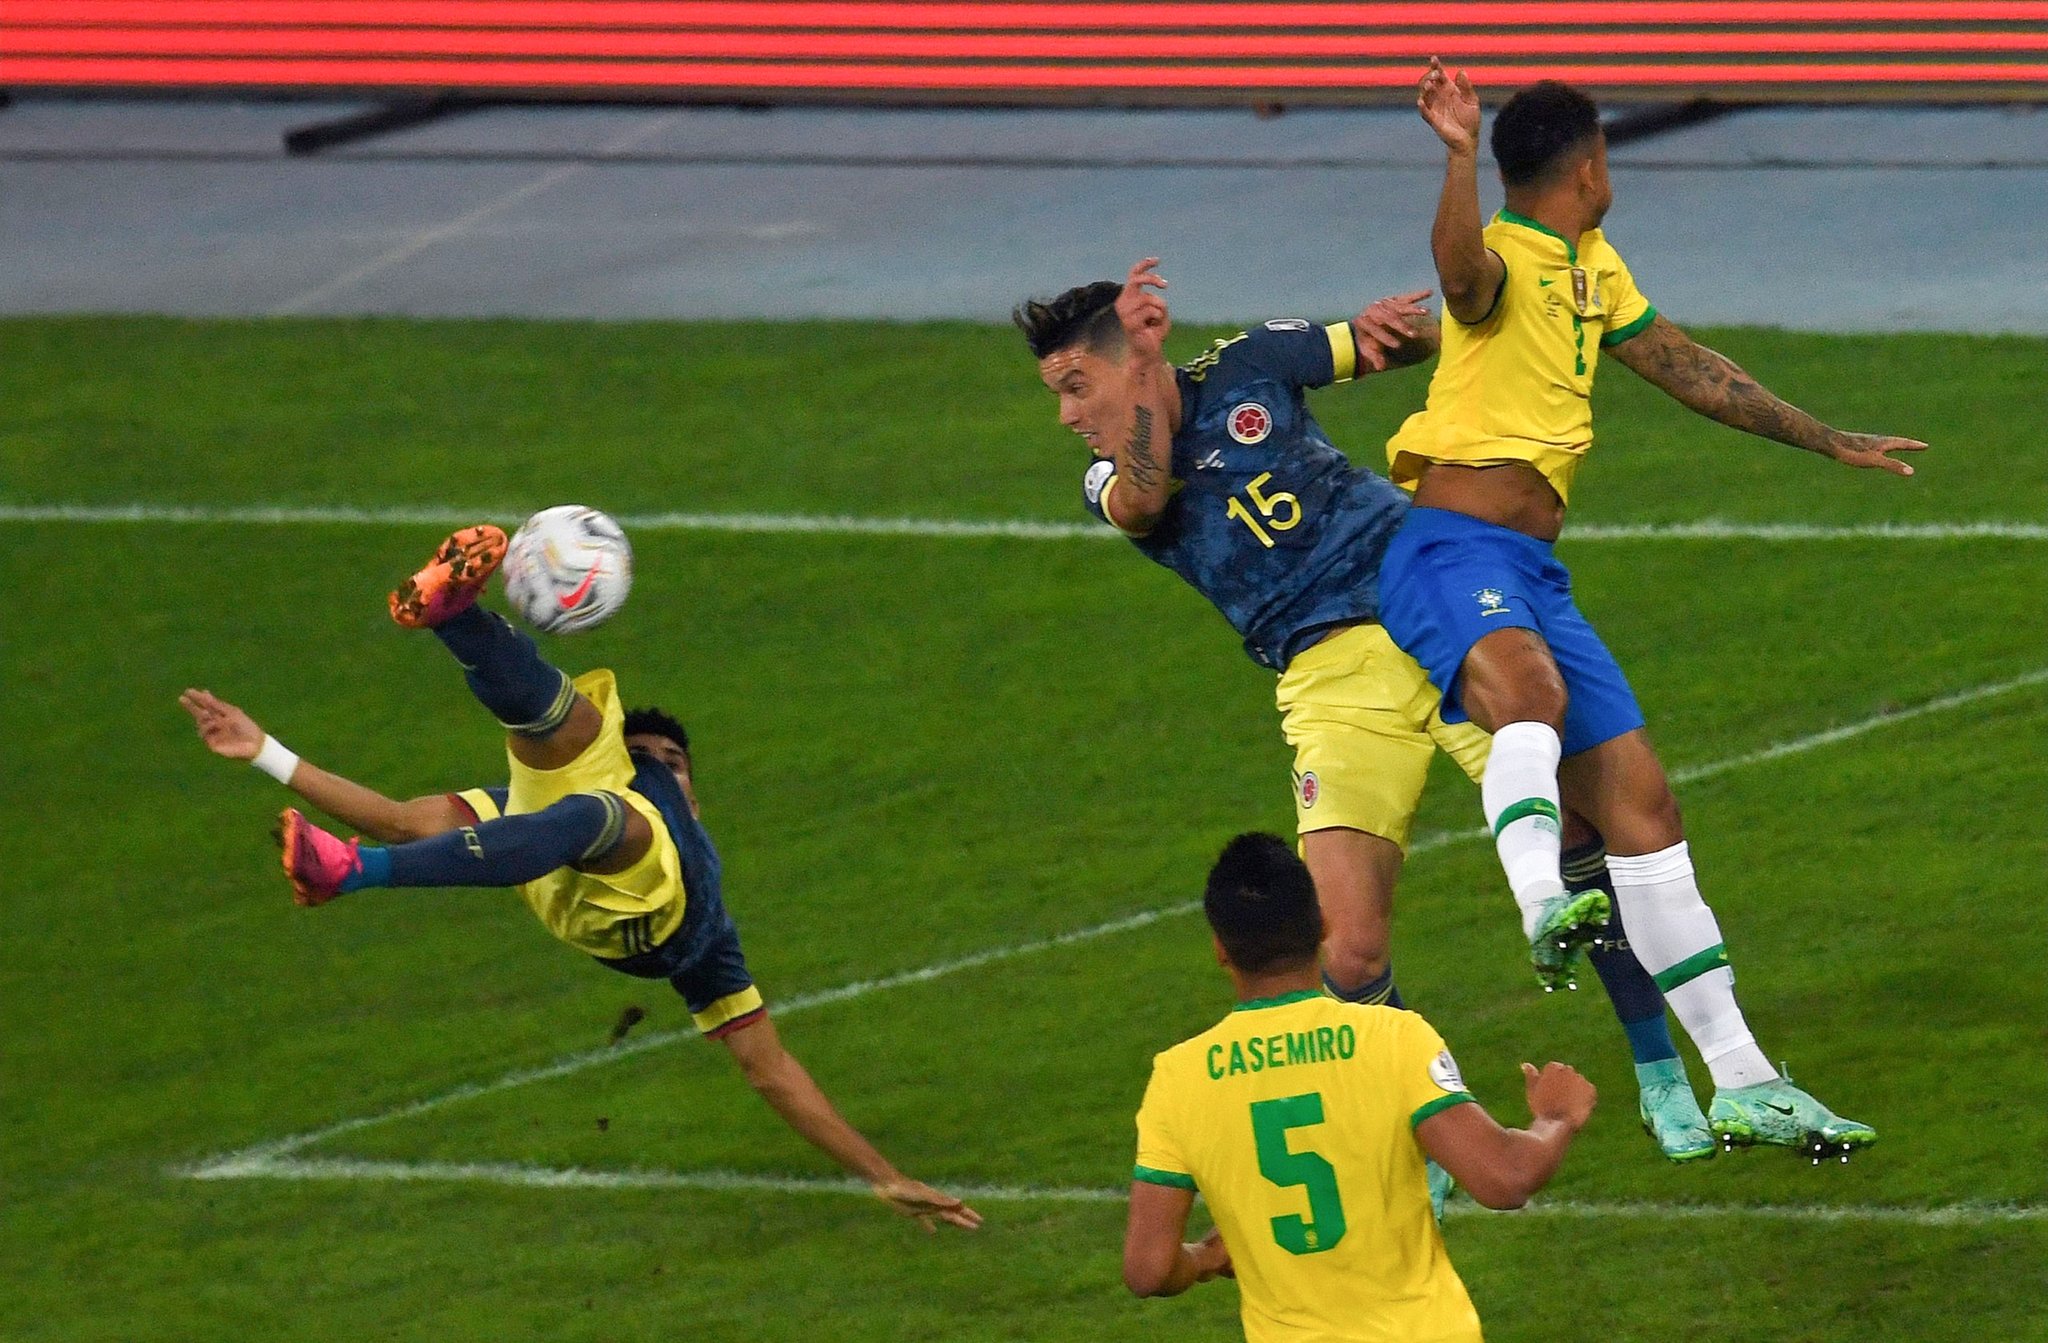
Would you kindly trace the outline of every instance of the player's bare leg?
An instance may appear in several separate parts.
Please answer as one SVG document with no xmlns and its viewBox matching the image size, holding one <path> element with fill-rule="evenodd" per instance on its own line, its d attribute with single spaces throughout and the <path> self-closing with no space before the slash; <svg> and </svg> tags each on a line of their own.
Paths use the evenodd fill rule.
<svg viewBox="0 0 2048 1343">
<path fill-rule="evenodd" d="M 1711 1129 L 1728 1145 L 1764 1143 L 1841 1156 L 1876 1139 L 1871 1127 L 1838 1116 L 1780 1075 L 1760 1049 L 1735 997 L 1733 975 L 1717 920 L 1700 893 L 1678 809 L 1662 767 L 1644 731 L 1639 728 L 1564 761 L 1561 775 L 1565 798 L 1608 838 L 1608 868 L 1636 956 L 1650 973 L 1707 1064 L 1717 1088 L 1708 1116 Z"/>
<path fill-rule="evenodd" d="M 1322 954 L 1324 982 L 1333 994 L 1348 1001 L 1403 1006 L 1392 976 L 1389 950 L 1394 891 L 1404 858 L 1400 847 L 1391 840 L 1356 829 L 1334 827 L 1304 833 L 1301 837 L 1302 856 L 1313 878 L 1326 925 Z"/>
<path fill-rule="evenodd" d="M 1596 941 L 1611 912 L 1611 901 L 1600 891 L 1568 893 L 1562 873 L 1560 796 L 1558 776 L 1567 694 L 1561 673 L 1541 636 L 1530 629 L 1509 626 L 1480 638 L 1466 654 L 1455 689 L 1459 702 L 1472 720 L 1494 735 L 1481 791 L 1483 809 L 1530 942 L 1532 964 L 1546 991 L 1576 987 L 1573 963 L 1578 949 Z"/>
</svg>

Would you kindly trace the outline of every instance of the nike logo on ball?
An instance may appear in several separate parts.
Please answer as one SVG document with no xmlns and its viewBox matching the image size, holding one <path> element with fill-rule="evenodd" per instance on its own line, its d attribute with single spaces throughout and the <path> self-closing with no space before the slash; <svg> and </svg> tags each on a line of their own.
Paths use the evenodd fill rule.
<svg viewBox="0 0 2048 1343">
<path fill-rule="evenodd" d="M 579 585 L 571 592 L 558 598 L 559 605 L 565 610 L 571 610 L 578 606 L 587 596 L 595 580 L 601 574 L 601 565 L 591 568 Z"/>
</svg>

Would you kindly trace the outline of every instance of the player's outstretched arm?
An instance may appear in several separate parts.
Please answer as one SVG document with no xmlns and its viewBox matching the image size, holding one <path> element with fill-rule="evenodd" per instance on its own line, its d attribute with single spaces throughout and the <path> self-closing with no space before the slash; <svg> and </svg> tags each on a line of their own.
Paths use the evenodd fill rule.
<svg viewBox="0 0 2048 1343">
<path fill-rule="evenodd" d="M 269 771 L 296 794 L 327 815 L 381 843 L 396 844 L 451 831 L 474 820 L 446 795 L 433 795 L 400 802 L 293 755 L 273 739 L 243 710 L 203 689 L 187 689 L 179 702 L 193 718 L 205 745 L 223 758 L 253 762 Z"/>
<path fill-rule="evenodd" d="M 1415 1128 L 1419 1144 L 1483 1206 L 1496 1209 L 1519 1208 L 1551 1179 L 1561 1163 L 1573 1135 L 1586 1123 L 1598 1096 L 1594 1086 L 1567 1065 L 1551 1061 L 1540 1072 L 1527 1062 L 1523 1066 L 1532 1121 L 1527 1129 L 1503 1129 L 1479 1104 L 1456 1104 L 1429 1117 Z"/>
<path fill-rule="evenodd" d="M 795 1132 L 868 1183 L 876 1195 L 900 1215 L 917 1220 L 930 1233 L 940 1221 L 967 1230 L 979 1228 L 982 1216 L 963 1202 L 902 1174 L 843 1118 L 801 1064 L 782 1045 L 771 1021 L 765 1018 L 722 1037 L 749 1083 Z"/>
<path fill-rule="evenodd" d="M 1611 355 L 1688 408 L 1728 426 L 1825 456 L 1852 467 L 1881 469 L 1904 477 L 1914 474 L 1913 467 L 1891 454 L 1925 450 L 1925 442 L 1898 437 L 1848 432 L 1830 426 L 1772 394 L 1727 357 L 1699 343 L 1659 314 L 1646 329 L 1609 349 Z"/>
<path fill-rule="evenodd" d="M 1505 280 L 1505 263 L 1485 245 L 1479 207 L 1477 160 L 1481 110 L 1475 91 L 1463 71 L 1451 78 L 1434 56 L 1418 87 L 1417 109 L 1447 147 L 1446 172 L 1431 236 L 1432 250 L 1447 313 L 1464 323 L 1478 323 L 1491 314 Z"/>
<path fill-rule="evenodd" d="M 1141 1297 L 1178 1295 L 1193 1285 L 1233 1273 L 1229 1254 L 1216 1228 L 1195 1243 L 1182 1241 L 1194 1195 L 1192 1190 L 1142 1181 L 1132 1181 L 1123 1260 L 1123 1277 L 1130 1292 Z"/>
</svg>

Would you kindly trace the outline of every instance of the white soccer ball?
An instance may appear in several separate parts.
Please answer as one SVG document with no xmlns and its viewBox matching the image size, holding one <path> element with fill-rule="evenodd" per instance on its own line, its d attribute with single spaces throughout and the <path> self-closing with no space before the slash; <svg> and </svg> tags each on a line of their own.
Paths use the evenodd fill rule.
<svg viewBox="0 0 2048 1343">
<path fill-rule="evenodd" d="M 623 530 L 613 518 L 598 510 L 578 505 L 562 505 L 542 510 L 528 519 L 512 537 L 501 569 L 508 599 L 520 616 L 534 627 L 553 634 L 590 629 L 614 616 L 624 605 L 632 584 L 632 548 Z"/>
</svg>

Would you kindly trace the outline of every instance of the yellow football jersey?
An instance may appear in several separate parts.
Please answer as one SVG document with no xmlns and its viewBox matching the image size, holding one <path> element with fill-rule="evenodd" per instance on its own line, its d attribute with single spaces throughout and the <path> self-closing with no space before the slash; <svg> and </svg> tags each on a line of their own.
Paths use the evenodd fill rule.
<svg viewBox="0 0 2048 1343">
<path fill-rule="evenodd" d="M 1540 471 L 1567 503 L 1573 475 L 1593 440 L 1591 393 L 1601 347 L 1615 345 L 1646 329 L 1657 313 L 1637 289 L 1626 265 L 1598 228 L 1587 232 L 1575 244 L 1532 220 L 1503 210 L 1484 231 L 1485 244 L 1505 263 L 1505 278 L 1493 309 L 1477 323 L 1467 324 L 1445 314 L 1440 360 L 1432 379 L 1425 409 L 1410 416 L 1388 444 L 1391 479 L 1411 490 L 1431 462 L 1483 465 L 1525 461 Z"/>
<path fill-rule="evenodd" d="M 1200 1190 L 1232 1256 L 1248 1343 L 1384 1340 L 1388 1343 L 1472 1342 L 1482 1337 L 1476 1312 L 1448 1257 L 1430 1207 L 1422 1153 L 1412 1126 L 1445 1108 L 1471 1100 L 1439 1035 L 1414 1012 L 1347 1003 L 1306 991 L 1244 1003 L 1212 1029 L 1159 1054 L 1137 1120 L 1136 1180 Z"/>
</svg>

